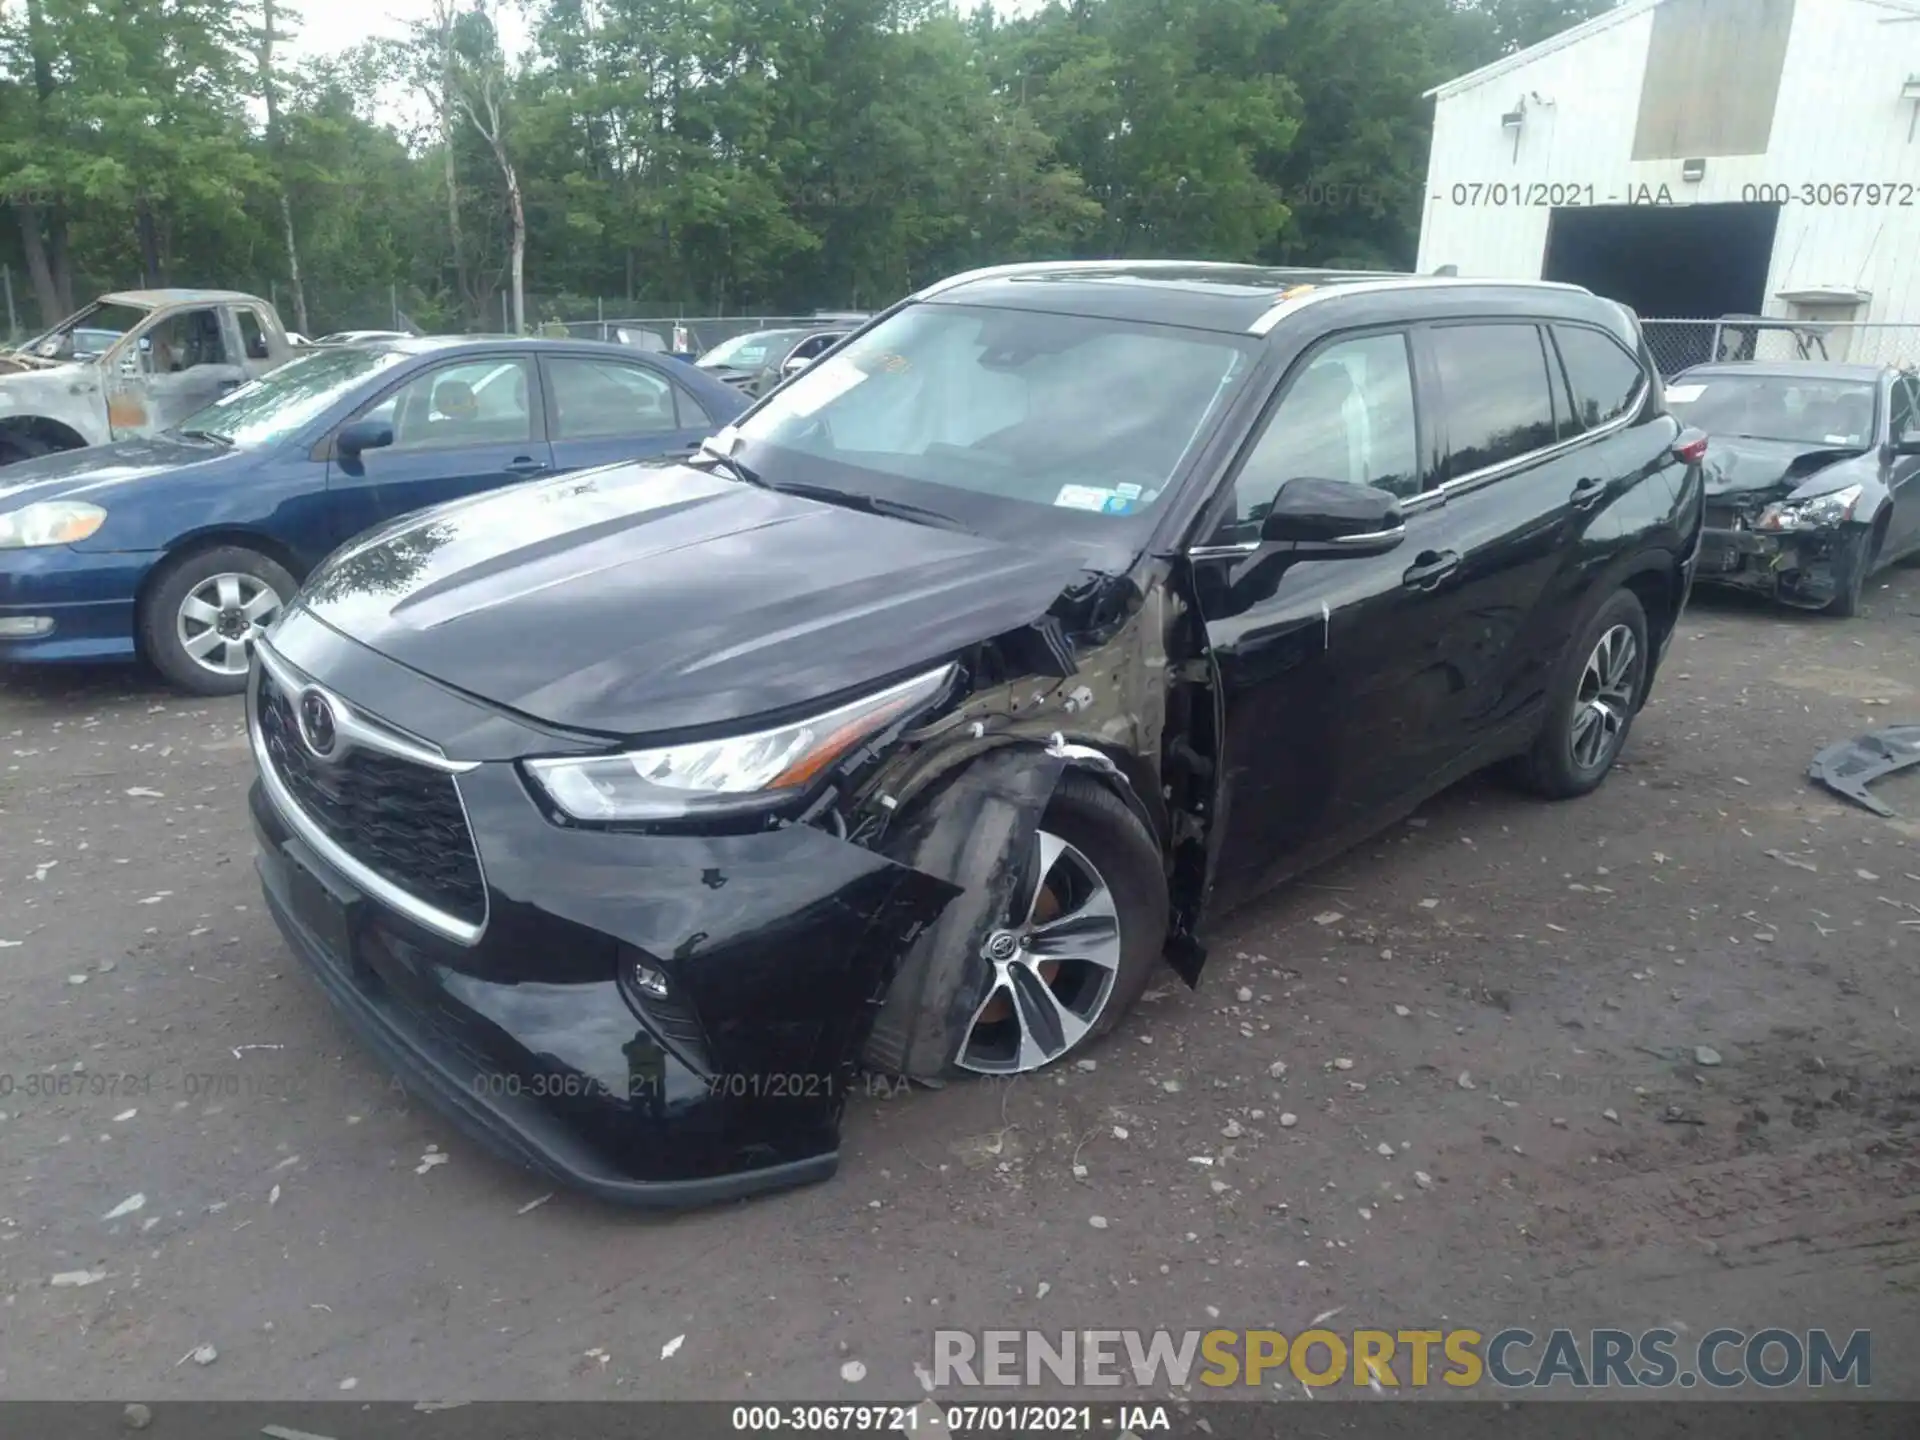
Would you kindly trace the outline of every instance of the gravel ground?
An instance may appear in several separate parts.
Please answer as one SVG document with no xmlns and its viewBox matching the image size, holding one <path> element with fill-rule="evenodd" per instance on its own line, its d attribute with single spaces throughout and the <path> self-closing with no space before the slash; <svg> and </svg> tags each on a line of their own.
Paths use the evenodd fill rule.
<svg viewBox="0 0 1920 1440">
<path fill-rule="evenodd" d="M 1902 1350 L 1920 1330 L 1914 1021 L 1920 1017 L 1920 822 L 1884 821 L 1823 795 L 1802 778 L 1817 746 L 1881 724 L 1920 720 L 1920 569 L 1901 569 L 1873 591 L 1870 615 L 1847 623 L 1698 598 L 1619 771 L 1596 797 L 1550 807 L 1471 781 L 1344 860 L 1220 925 L 1200 992 L 1168 979 L 1082 1066 L 1032 1079 L 862 1100 L 847 1119 L 841 1174 L 825 1186 L 685 1217 L 636 1217 L 562 1194 L 474 1150 L 399 1093 L 347 1034 L 281 945 L 257 894 L 242 796 L 249 772 L 240 703 L 185 701 L 128 672 L 0 673 L 0 1396 L 25 1397 L 918 1399 L 936 1327 L 1254 1327 L 1295 1331 L 1336 1308 L 1343 1326 L 1801 1327 L 1875 1330 L 1875 1395 L 1920 1395 Z M 1884 783 L 1883 796 L 1920 818 L 1918 777 Z"/>
</svg>

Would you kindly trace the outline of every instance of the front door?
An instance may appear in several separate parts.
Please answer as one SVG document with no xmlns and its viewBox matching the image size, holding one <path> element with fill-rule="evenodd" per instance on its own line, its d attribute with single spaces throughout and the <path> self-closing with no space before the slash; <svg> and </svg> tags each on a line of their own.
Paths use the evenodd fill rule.
<svg viewBox="0 0 1920 1440">
<path fill-rule="evenodd" d="M 108 384 L 109 421 L 114 439 L 147 434 L 178 425 L 248 377 L 235 352 L 219 306 L 171 310 L 145 323 L 117 353 Z"/>
<path fill-rule="evenodd" d="M 331 453 L 327 495 L 336 544 L 377 524 L 434 505 L 539 476 L 552 470 L 533 366 L 526 356 L 493 356 L 441 364 L 410 376 L 352 418 L 391 424 L 394 443 L 350 458 Z"/>
<path fill-rule="evenodd" d="M 1893 453 L 1889 462 L 1887 480 L 1894 507 L 1883 551 L 1889 559 L 1920 549 L 1920 455 Z M 1896 445 L 1904 440 L 1920 439 L 1920 381 L 1902 374 L 1894 379 L 1891 392 L 1889 440 Z"/>
<path fill-rule="evenodd" d="M 547 355 L 540 361 L 546 385 L 549 426 L 555 469 L 564 471 L 684 451 L 689 452 L 715 427 L 702 408 L 660 368 L 646 362 L 594 356 Z"/>
<path fill-rule="evenodd" d="M 1438 465 L 1430 430 L 1417 406 L 1408 336 L 1392 330 L 1336 337 L 1293 367 L 1231 479 L 1232 511 L 1192 555 L 1194 583 L 1225 696 L 1223 812 L 1216 825 L 1216 894 L 1227 904 L 1345 845 L 1396 785 L 1405 785 L 1410 745 L 1432 729 L 1422 711 L 1432 699 L 1413 679 L 1433 645 L 1434 590 L 1448 579 L 1444 561 L 1419 562 L 1450 550 L 1450 523 L 1442 495 L 1423 494 Z M 1298 562 L 1258 542 L 1261 523 L 1284 484 L 1309 477 L 1366 483 L 1403 497 L 1407 536 L 1387 553 Z"/>
</svg>

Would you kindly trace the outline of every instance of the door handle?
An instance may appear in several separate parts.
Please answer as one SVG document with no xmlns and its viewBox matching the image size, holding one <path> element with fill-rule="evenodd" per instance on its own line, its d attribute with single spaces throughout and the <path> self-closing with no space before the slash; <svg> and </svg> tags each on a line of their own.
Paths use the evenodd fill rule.
<svg viewBox="0 0 1920 1440">
<path fill-rule="evenodd" d="M 1461 557 L 1457 552 L 1449 551 L 1440 552 L 1424 551 L 1416 558 L 1415 564 L 1403 573 L 1403 586 L 1419 590 L 1431 590 L 1461 565 Z"/>
<path fill-rule="evenodd" d="M 550 468 L 548 462 L 529 456 L 517 456 L 505 468 L 512 473 L 523 475 L 537 474 Z"/>
<path fill-rule="evenodd" d="M 1604 478 L 1596 477 L 1589 477 L 1578 481 L 1569 499 L 1575 508 L 1586 509 L 1597 503 L 1605 496 L 1608 482 Z"/>
</svg>

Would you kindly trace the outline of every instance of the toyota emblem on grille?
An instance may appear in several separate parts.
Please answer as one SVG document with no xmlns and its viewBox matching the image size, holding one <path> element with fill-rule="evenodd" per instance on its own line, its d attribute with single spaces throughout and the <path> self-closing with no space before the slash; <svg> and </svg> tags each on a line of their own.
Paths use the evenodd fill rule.
<svg viewBox="0 0 1920 1440">
<path fill-rule="evenodd" d="M 298 702 L 298 720 L 301 737 L 310 752 L 323 759 L 332 755 L 338 745 L 338 732 L 333 706 L 324 694 L 311 689 L 302 693 Z"/>
</svg>

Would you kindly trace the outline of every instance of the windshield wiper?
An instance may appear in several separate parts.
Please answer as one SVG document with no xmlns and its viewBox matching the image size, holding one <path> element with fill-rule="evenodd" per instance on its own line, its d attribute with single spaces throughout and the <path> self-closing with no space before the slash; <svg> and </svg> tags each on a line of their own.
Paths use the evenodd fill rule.
<svg viewBox="0 0 1920 1440">
<path fill-rule="evenodd" d="M 224 447 L 230 448 L 234 442 L 231 437 L 214 431 L 197 428 L 193 429 L 181 429 L 175 432 L 184 438 L 214 442 Z"/>
<path fill-rule="evenodd" d="M 774 488 L 755 471 L 733 456 L 712 446 L 710 439 L 702 439 L 695 454 L 687 462 L 694 463 L 700 460 L 709 460 L 725 468 L 739 481 L 761 488 Z"/>
<path fill-rule="evenodd" d="M 872 514 L 971 533 L 970 528 L 955 518 L 944 513 L 904 501 L 857 492 L 849 492 L 826 486 L 790 482 L 768 486 L 777 491 Z"/>
</svg>

